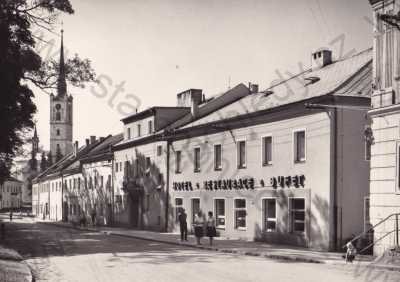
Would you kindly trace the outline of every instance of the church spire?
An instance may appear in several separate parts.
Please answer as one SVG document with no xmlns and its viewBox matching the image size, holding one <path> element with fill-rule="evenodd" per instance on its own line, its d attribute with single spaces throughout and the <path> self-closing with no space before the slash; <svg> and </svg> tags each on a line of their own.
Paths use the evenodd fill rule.
<svg viewBox="0 0 400 282">
<path fill-rule="evenodd" d="M 64 53 L 63 40 L 63 35 L 64 31 L 65 30 L 61 29 L 61 45 L 60 52 L 59 71 L 57 85 L 57 96 L 65 96 L 67 92 L 66 78 L 65 71 Z"/>
<path fill-rule="evenodd" d="M 37 132 L 36 123 L 35 121 L 34 128 L 34 134 L 32 140 L 32 153 L 36 155 L 36 154 L 39 150 L 39 140 Z"/>
</svg>

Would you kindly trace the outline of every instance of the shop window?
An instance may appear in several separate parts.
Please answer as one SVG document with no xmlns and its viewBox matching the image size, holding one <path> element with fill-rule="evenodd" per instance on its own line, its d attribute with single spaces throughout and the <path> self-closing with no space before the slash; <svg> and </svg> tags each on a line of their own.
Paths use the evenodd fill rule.
<svg viewBox="0 0 400 282">
<path fill-rule="evenodd" d="M 198 198 L 193 198 L 191 201 L 191 210 L 192 220 L 192 224 L 194 221 L 195 215 L 199 213 L 200 211 L 200 199 Z"/>
<path fill-rule="evenodd" d="M 246 166 L 246 142 L 244 141 L 238 141 L 237 146 L 237 158 L 238 164 L 237 162 L 238 168 L 245 168 Z"/>
<path fill-rule="evenodd" d="M 200 172 L 200 148 L 198 147 L 194 149 L 194 172 Z"/>
<path fill-rule="evenodd" d="M 225 213 L 225 200 L 223 199 L 215 199 L 215 209 L 216 227 L 219 228 L 224 229 L 225 227 L 226 222 Z"/>
<path fill-rule="evenodd" d="M 305 131 L 303 130 L 299 131 L 296 131 L 294 134 L 294 154 L 295 156 L 294 161 L 297 162 L 304 162 L 306 159 L 306 150 L 305 135 Z"/>
<path fill-rule="evenodd" d="M 214 169 L 217 170 L 221 170 L 222 168 L 222 145 L 220 144 L 216 144 L 218 145 L 214 145 Z"/>
<path fill-rule="evenodd" d="M 235 229 L 245 229 L 246 227 L 246 219 L 247 215 L 246 206 L 246 200 L 244 199 L 235 199 L 234 202 L 234 215 Z"/>
<path fill-rule="evenodd" d="M 272 136 L 267 136 L 262 138 L 262 161 L 264 166 L 273 164 L 272 163 Z"/>
<path fill-rule="evenodd" d="M 264 226 L 264 231 L 269 232 L 275 232 L 276 230 L 277 218 L 276 213 L 277 215 L 276 208 L 276 199 L 264 199 L 263 202 L 263 206 Z"/>
<path fill-rule="evenodd" d="M 175 198 L 175 214 L 176 222 L 180 221 L 178 217 L 180 213 L 183 208 L 183 199 L 181 198 Z"/>
<path fill-rule="evenodd" d="M 305 199 L 303 198 L 290 198 L 289 201 L 290 224 L 290 232 L 304 232 L 305 230 Z"/>
<path fill-rule="evenodd" d="M 157 156 L 161 156 L 162 154 L 162 147 L 163 146 L 159 145 L 157 147 Z"/>
</svg>

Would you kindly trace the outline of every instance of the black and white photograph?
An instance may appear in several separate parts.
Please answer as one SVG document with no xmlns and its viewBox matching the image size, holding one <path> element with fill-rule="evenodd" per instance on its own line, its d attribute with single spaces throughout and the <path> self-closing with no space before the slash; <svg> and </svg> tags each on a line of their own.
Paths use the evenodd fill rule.
<svg viewBox="0 0 400 282">
<path fill-rule="evenodd" d="M 400 276 L 400 0 L 33 0 L 0 0 L 0 282 L 81 282 L 181 282 L 294 282 L 399 282 Z"/>
</svg>

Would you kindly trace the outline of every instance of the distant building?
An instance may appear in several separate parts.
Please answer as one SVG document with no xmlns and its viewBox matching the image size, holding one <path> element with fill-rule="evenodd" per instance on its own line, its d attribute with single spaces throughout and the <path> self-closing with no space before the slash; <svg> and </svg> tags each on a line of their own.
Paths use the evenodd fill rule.
<svg viewBox="0 0 400 282">
<path fill-rule="evenodd" d="M 3 210 L 14 209 L 18 209 L 21 207 L 22 203 L 22 182 L 12 177 L 8 177 L 2 185 L 0 185 L 0 209 Z"/>
<path fill-rule="evenodd" d="M 394 1 L 370 0 L 373 11 L 373 50 L 374 54 L 372 86 L 373 90 L 371 103 L 372 109 L 368 112 L 372 122 L 366 132 L 371 146 L 370 197 L 367 205 L 370 210 L 368 219 L 372 225 L 377 225 L 374 229 L 374 255 L 380 255 L 386 250 L 399 245 L 400 229 L 400 32 L 398 28 L 400 21 L 398 14 L 400 10 L 398 5 Z"/>
</svg>

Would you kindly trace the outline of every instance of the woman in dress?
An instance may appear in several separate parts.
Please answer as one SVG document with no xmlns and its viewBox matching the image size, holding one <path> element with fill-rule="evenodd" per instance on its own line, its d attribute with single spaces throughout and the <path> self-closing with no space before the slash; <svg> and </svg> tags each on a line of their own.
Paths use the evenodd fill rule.
<svg viewBox="0 0 400 282">
<path fill-rule="evenodd" d="M 213 237 L 217 236 L 216 235 L 216 230 L 215 217 L 214 219 L 213 214 L 210 210 L 208 213 L 208 216 L 206 224 L 207 227 L 206 232 L 208 238 L 209 236 L 210 246 L 212 246 L 213 242 Z"/>
<path fill-rule="evenodd" d="M 204 220 L 201 211 L 200 211 L 195 215 L 194 224 L 194 229 L 196 240 L 198 245 L 201 245 L 200 239 L 204 236 L 204 230 L 203 232 L 204 226 Z"/>
</svg>

